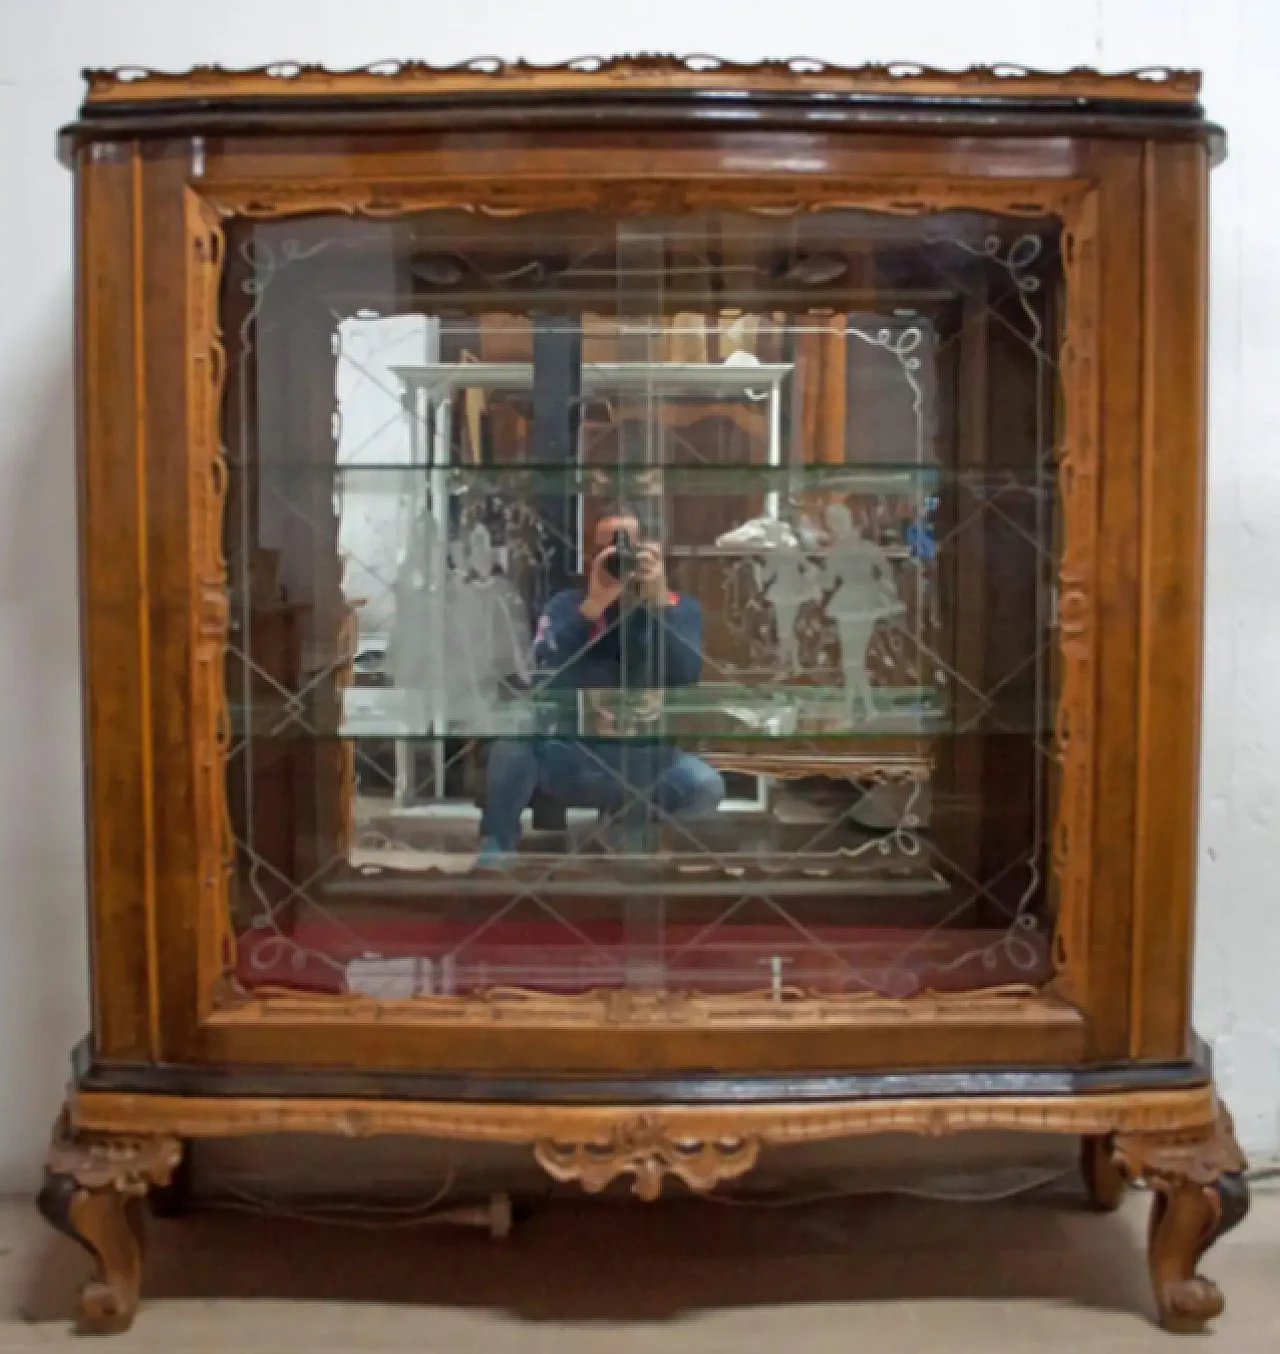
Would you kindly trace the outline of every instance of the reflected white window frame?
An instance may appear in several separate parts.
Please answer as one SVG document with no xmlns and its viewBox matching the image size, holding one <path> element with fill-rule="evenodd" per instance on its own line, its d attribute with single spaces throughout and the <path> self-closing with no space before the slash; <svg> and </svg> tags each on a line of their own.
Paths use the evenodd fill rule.
<svg viewBox="0 0 1280 1354">
<path fill-rule="evenodd" d="M 442 586 L 448 551 L 447 481 L 452 461 L 453 404 L 460 391 L 480 389 L 487 393 L 533 390 L 533 363 L 440 362 L 427 360 L 420 366 L 396 366 L 389 369 L 401 385 L 401 402 L 410 426 L 412 466 L 429 468 L 426 476 L 412 470 L 416 491 L 424 494 L 429 486 L 437 544 L 437 579 Z M 639 388 L 649 396 L 665 387 L 686 393 L 691 389 L 718 395 L 732 392 L 752 399 L 762 389 L 769 406 L 766 464 L 775 469 L 783 466 L 782 409 L 785 385 L 794 372 L 794 363 L 584 363 L 582 369 L 583 395 Z M 412 740 L 397 738 L 392 813 L 479 819 L 477 806 L 442 796 L 420 800 L 416 793 L 416 756 Z M 719 809 L 727 813 L 757 813 L 768 811 L 768 778 L 760 777 L 756 798 L 724 800 Z M 436 729 L 448 725 L 443 680 L 433 684 L 432 724 Z M 433 749 L 432 785 L 435 790 L 443 789 L 447 759 L 444 745 L 438 738 Z M 781 493 L 774 488 L 765 497 L 765 514 L 775 520 L 781 513 Z M 577 452 L 581 468 L 583 445 L 580 430 Z M 579 520 L 578 545 L 580 557 L 584 548 Z M 434 347 L 439 351 L 439 327 L 436 321 Z M 412 512 L 426 505 L 412 500 Z M 660 337 L 663 331 L 655 330 L 649 337 Z"/>
</svg>

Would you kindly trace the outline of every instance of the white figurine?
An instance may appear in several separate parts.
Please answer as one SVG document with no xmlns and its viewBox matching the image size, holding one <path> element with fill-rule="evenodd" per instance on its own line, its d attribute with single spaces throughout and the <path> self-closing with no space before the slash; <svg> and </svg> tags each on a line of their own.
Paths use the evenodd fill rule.
<svg viewBox="0 0 1280 1354">
<path fill-rule="evenodd" d="M 499 557 L 487 528 L 478 522 L 463 541 L 449 543 L 445 568 L 439 554 L 439 528 L 428 511 L 417 519 L 399 568 L 395 590 L 396 616 L 387 662 L 395 686 L 406 688 L 421 728 L 483 732 L 504 679 L 514 676 L 528 679 L 531 641 L 525 606 L 509 579 L 495 571 Z"/>
<path fill-rule="evenodd" d="M 487 582 L 493 575 L 496 559 L 491 534 L 483 523 L 477 522 L 472 528 L 468 535 L 466 558 L 467 565 L 478 580 Z"/>
<path fill-rule="evenodd" d="M 817 599 L 821 594 L 821 571 L 810 563 L 794 532 L 785 522 L 775 519 L 765 529 L 762 544 L 766 552 L 753 562 L 753 570 L 762 596 L 773 608 L 776 633 L 779 675 L 798 673 L 802 669 L 798 625 L 800 610 L 805 603 Z"/>
<path fill-rule="evenodd" d="M 825 515 L 830 538 L 823 570 L 827 587 L 834 587 L 824 610 L 835 624 L 840 642 L 847 717 L 852 720 L 860 701 L 867 718 L 874 718 L 878 712 L 867 666 L 868 653 L 878 620 L 903 613 L 907 609 L 894 590 L 890 562 L 879 546 L 860 532 L 847 506 L 837 502 L 828 507 Z"/>
<path fill-rule="evenodd" d="M 406 715 L 415 729 L 425 729 L 431 717 L 430 692 L 437 683 L 432 671 L 433 657 L 431 637 L 440 635 L 444 619 L 444 579 L 437 563 L 438 529 L 429 509 L 421 512 L 411 521 L 405 547 L 398 561 L 394 589 L 395 612 L 386 657 L 387 668 L 394 686 L 406 691 Z"/>
<path fill-rule="evenodd" d="M 493 546 L 490 530 L 481 523 L 475 524 L 468 535 L 467 563 L 470 568 L 454 580 L 451 635 L 459 644 L 458 657 L 470 670 L 473 688 L 479 695 L 482 707 L 486 710 L 496 695 L 499 683 L 510 676 L 529 679 L 532 640 L 525 603 L 509 579 L 497 571 L 499 553 Z"/>
</svg>

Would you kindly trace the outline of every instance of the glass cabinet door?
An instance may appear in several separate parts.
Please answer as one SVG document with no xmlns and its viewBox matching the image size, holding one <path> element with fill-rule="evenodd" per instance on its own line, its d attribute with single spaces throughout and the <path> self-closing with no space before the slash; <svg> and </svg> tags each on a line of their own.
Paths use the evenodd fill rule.
<svg viewBox="0 0 1280 1354">
<path fill-rule="evenodd" d="M 235 851 L 231 893 L 235 985 L 244 992 L 360 993 L 389 1000 L 463 997 L 558 1002 L 672 997 L 738 1004 L 1042 987 L 1054 973 L 1055 888 L 1048 855 L 1056 804 L 1059 353 L 1063 304 L 1059 222 L 968 211 L 911 215 L 835 210 L 779 218 L 726 211 L 612 219 L 576 212 L 490 218 L 441 210 L 375 221 L 335 215 L 228 223 L 220 315 L 228 355 L 223 434 L 230 474 L 224 528 L 231 624 L 225 677 L 232 722 L 225 783 Z"/>
</svg>

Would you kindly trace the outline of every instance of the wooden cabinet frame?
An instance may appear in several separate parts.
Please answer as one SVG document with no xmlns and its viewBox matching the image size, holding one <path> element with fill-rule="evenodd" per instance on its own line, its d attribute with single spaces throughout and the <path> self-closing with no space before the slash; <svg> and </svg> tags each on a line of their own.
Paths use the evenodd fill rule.
<svg viewBox="0 0 1280 1354">
<path fill-rule="evenodd" d="M 126 80 L 95 73 L 82 122 L 65 135 L 77 176 L 81 503 L 94 1020 L 57 1150 L 63 1200 L 45 1202 L 73 1231 L 72 1204 L 97 1210 L 101 1135 L 137 1140 L 286 1129 L 413 1132 L 532 1143 L 549 1172 L 596 1187 L 629 1172 L 646 1198 L 671 1174 L 698 1189 L 744 1173 L 765 1144 L 905 1127 L 930 1132 L 988 1125 L 1120 1136 L 1115 1161 L 1175 1199 L 1153 1267 L 1169 1324 L 1213 1314 L 1191 1291 L 1190 1231 L 1227 1225 L 1238 1155 L 1189 1024 L 1201 618 L 1207 173 L 1215 140 L 1194 103 L 1194 77 L 947 73 L 681 62 L 642 58 L 585 66 L 434 69 L 414 62 L 389 73 L 207 72 Z M 228 221 L 337 213 L 383 220 L 442 209 L 498 217 L 554 209 L 637 216 L 702 208 L 784 216 L 849 208 L 913 216 L 967 208 L 1062 221 L 1066 311 L 1062 350 L 1059 774 L 1052 856 L 1059 898 L 1055 977 L 1048 987 L 912 999 L 595 994 L 578 997 L 423 998 L 400 1002 L 235 994 L 230 969 L 226 563 L 222 557 L 224 341 L 220 303 Z M 170 1154 L 126 1147 L 107 1175 L 143 1190 L 171 1169 Z M 741 128 L 722 123 L 700 94 L 739 88 L 752 115 Z M 820 122 L 805 94 L 838 94 Z M 1105 1194 L 1105 1160 L 1094 1154 L 1092 1183 Z M 592 119 L 581 118 L 583 91 L 600 96 Z"/>
<path fill-rule="evenodd" d="M 623 157 L 605 178 L 563 180 L 521 170 L 506 177 L 436 178 L 430 157 L 420 157 L 419 176 L 411 180 L 358 176 L 336 184 L 285 176 L 273 166 L 258 179 L 222 180 L 212 164 L 201 181 L 180 187 L 185 279 L 187 577 L 160 583 L 191 596 L 192 644 L 183 668 L 152 676 L 168 691 L 187 681 L 192 735 L 184 757 L 153 768 L 170 791 L 184 784 L 194 809 L 194 852 L 186 879 L 172 878 L 186 902 L 153 920 L 172 983 L 152 974 L 162 1017 L 149 1035 L 166 1061 L 310 1061 L 498 1069 L 512 1066 L 510 1049 L 499 1052 L 491 1035 L 495 1019 L 521 1039 L 520 1067 L 549 1074 L 605 1068 L 625 1048 L 624 1066 L 672 1070 L 704 1060 L 743 1071 L 759 1066 L 873 1067 L 989 1056 L 996 1029 L 1001 1061 L 1030 1064 L 1082 1060 L 1118 1036 L 1090 1020 L 1090 972 L 1113 957 L 1091 948 L 1091 837 L 1095 800 L 1095 616 L 1100 585 L 1096 560 L 1100 386 L 1097 198 L 1107 185 L 1107 164 L 1096 176 L 1044 180 L 947 177 L 834 177 L 804 183 L 794 174 L 736 176 L 706 165 L 682 178 L 637 180 Z M 853 207 L 912 215 L 963 208 L 1062 220 L 1067 300 L 1061 376 L 1066 417 L 1061 454 L 1061 496 L 1066 538 L 1059 587 L 1063 675 L 1057 735 L 1061 782 L 1053 856 L 1060 889 L 1056 977 L 1047 991 L 1012 990 L 899 1002 L 858 997 L 789 1002 L 782 1013 L 771 998 L 662 996 L 646 1002 L 607 993 L 567 998 L 425 998 L 397 1003 L 350 998 L 230 998 L 225 977 L 231 945 L 226 894 L 231 850 L 224 781 L 228 721 L 222 670 L 228 620 L 221 538 L 226 475 L 221 443 L 226 357 L 218 308 L 228 220 L 323 212 L 392 217 L 436 209 L 500 215 L 567 208 L 630 215 L 723 206 L 773 215 Z M 317 1024 L 330 1033 L 312 1052 L 296 1036 Z M 944 1029 L 953 1052 L 939 1054 L 936 1031 Z M 701 1053 L 683 1053 L 687 1036 L 695 1036 Z M 850 1037 L 864 1029 L 878 1032 L 875 1041 Z"/>
</svg>

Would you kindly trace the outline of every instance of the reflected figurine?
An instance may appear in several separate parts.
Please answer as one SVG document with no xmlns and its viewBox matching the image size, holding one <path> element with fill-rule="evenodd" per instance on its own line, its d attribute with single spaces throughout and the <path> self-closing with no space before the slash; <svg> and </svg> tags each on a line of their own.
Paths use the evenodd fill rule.
<svg viewBox="0 0 1280 1354">
<path fill-rule="evenodd" d="M 454 540 L 441 552 L 438 526 L 429 509 L 417 517 L 398 569 L 395 590 L 396 615 L 387 662 L 394 684 L 416 695 L 415 727 L 480 728 L 500 697 L 501 685 L 510 678 L 528 679 L 530 669 L 531 634 L 524 605 L 512 583 L 498 569 L 498 555 L 487 527 L 477 522 L 463 541 Z"/>
<path fill-rule="evenodd" d="M 768 551 L 753 562 L 753 571 L 762 597 L 773 608 L 777 641 L 778 675 L 796 674 L 802 670 L 798 624 L 800 611 L 804 604 L 821 596 L 821 570 L 810 562 L 796 535 L 784 521 L 775 518 L 764 530 L 764 544 Z"/>
<path fill-rule="evenodd" d="M 513 677 L 525 682 L 530 678 L 532 637 L 524 602 L 508 578 L 498 569 L 499 559 L 488 527 L 476 522 L 467 536 L 466 569 L 453 577 L 449 598 L 452 623 L 447 633 L 457 646 L 450 654 L 450 667 L 460 666 L 475 703 L 475 719 L 482 720 L 498 697 L 501 684 Z"/>
<path fill-rule="evenodd" d="M 868 720 L 878 714 L 866 659 L 878 621 L 905 612 L 906 608 L 894 589 L 890 562 L 883 550 L 857 527 L 847 506 L 837 502 L 827 508 L 825 516 L 830 538 L 823 567 L 825 585 L 833 589 L 824 610 L 836 626 L 840 644 L 847 718 L 854 719 L 859 701 Z"/>
<path fill-rule="evenodd" d="M 497 560 L 490 531 L 483 523 L 477 522 L 468 533 L 466 557 L 466 563 L 477 580 L 487 582 L 493 576 Z"/>
<path fill-rule="evenodd" d="M 394 685 L 417 697 L 416 701 L 405 709 L 407 717 L 415 728 L 424 728 L 431 719 L 430 693 L 437 682 L 432 673 L 432 637 L 441 634 L 444 618 L 444 581 L 437 562 L 439 537 L 437 525 L 428 507 L 416 515 L 411 522 L 404 549 L 399 558 L 393 590 L 394 614 L 386 657 L 387 669 Z"/>
</svg>

